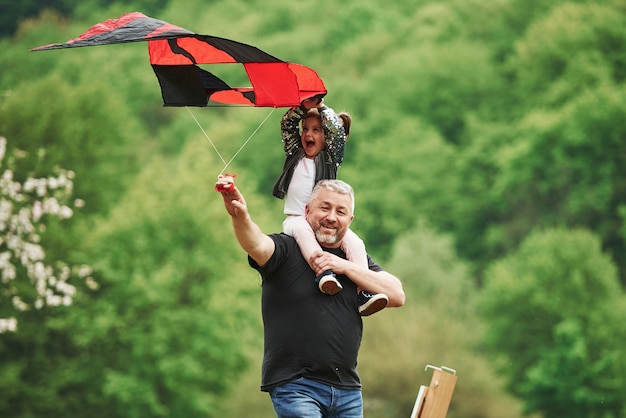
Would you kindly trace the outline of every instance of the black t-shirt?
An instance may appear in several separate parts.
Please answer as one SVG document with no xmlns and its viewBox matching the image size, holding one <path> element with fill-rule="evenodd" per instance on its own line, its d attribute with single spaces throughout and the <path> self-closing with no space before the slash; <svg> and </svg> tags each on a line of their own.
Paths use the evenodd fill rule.
<svg viewBox="0 0 626 418">
<path fill-rule="evenodd" d="M 275 244 L 275 252 L 265 266 L 260 267 L 250 258 L 250 265 L 261 273 L 263 279 L 262 290 L 262 311 L 264 326 L 264 355 L 262 374 L 261 390 L 267 391 L 276 386 L 299 377 L 306 377 L 343 389 L 357 389 L 361 387 L 359 375 L 356 370 L 358 352 L 362 335 L 362 321 L 358 308 L 356 285 L 344 275 L 338 275 L 337 279 L 342 283 L 343 291 L 331 296 L 321 292 L 315 281 L 315 274 L 305 261 L 295 240 L 286 234 L 269 234 Z M 368 257 L 370 270 L 378 271 L 383 270 Z M 345 254 L 340 249 L 326 250 L 345 258 Z"/>
</svg>

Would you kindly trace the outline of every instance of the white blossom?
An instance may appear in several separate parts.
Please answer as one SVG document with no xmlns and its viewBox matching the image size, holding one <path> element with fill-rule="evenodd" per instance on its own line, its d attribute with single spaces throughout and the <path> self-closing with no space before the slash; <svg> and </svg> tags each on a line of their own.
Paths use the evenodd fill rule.
<svg viewBox="0 0 626 418">
<path fill-rule="evenodd" d="M 0 334 L 4 333 L 5 332 L 13 332 L 17 331 L 17 319 L 13 317 L 11 318 L 0 319 Z M 2 150 L 2 156 L 4 152 Z"/>
<path fill-rule="evenodd" d="M 49 177 L 48 180 L 48 188 L 53 190 L 58 188 L 60 183 L 59 179 L 53 177 Z"/>
<path fill-rule="evenodd" d="M 44 214 L 43 206 L 41 201 L 38 200 L 33 203 L 32 212 L 32 217 L 34 222 L 38 222 Z"/>
<path fill-rule="evenodd" d="M 69 282 L 73 276 L 84 280 L 89 289 L 97 289 L 98 285 L 91 275 L 92 271 L 89 266 L 70 266 L 58 260 L 52 264 L 46 260 L 45 249 L 40 245 L 41 239 L 40 233 L 46 230 L 46 218 L 70 219 L 73 215 L 73 209 L 68 204 L 73 187 L 74 171 L 59 170 L 58 175 L 45 178 L 28 178 L 22 183 L 15 181 L 11 167 L 4 167 L 0 179 L 0 298 L 6 298 L 18 313 L 32 308 L 39 309 L 57 306 L 70 306 L 76 293 L 76 287 Z M 12 286 L 11 281 L 27 279 L 38 295 L 30 302 L 25 301 L 18 293 L 19 286 Z M 0 333 L 17 331 L 18 318 L 0 318 Z M 6 139 L 0 136 L 0 167 L 2 167 L 6 153 Z M 77 198 L 74 202 L 74 207 L 83 207 L 85 202 Z"/>
<path fill-rule="evenodd" d="M 28 305 L 18 296 L 13 296 L 11 300 L 14 307 L 19 311 L 24 311 L 28 310 Z"/>
<path fill-rule="evenodd" d="M 72 209 L 70 207 L 66 206 L 61 206 L 59 212 L 59 217 L 62 219 L 68 219 L 72 217 L 73 213 Z"/>
</svg>

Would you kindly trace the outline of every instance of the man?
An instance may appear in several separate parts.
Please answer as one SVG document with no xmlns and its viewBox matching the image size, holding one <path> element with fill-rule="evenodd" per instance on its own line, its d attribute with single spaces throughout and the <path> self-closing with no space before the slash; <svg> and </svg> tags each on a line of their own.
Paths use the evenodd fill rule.
<svg viewBox="0 0 626 418">
<path fill-rule="evenodd" d="M 259 271 L 263 279 L 262 308 L 264 327 L 264 354 L 261 390 L 269 392 L 278 418 L 349 418 L 362 417 L 363 411 L 360 379 L 356 369 L 357 357 L 362 335 L 362 319 L 358 312 L 357 287 L 387 294 L 390 308 L 404 305 L 405 297 L 400 279 L 384 271 L 368 256 L 369 269 L 347 261 L 340 247 L 342 239 L 354 217 L 354 195 L 351 186 L 339 180 L 322 180 L 315 186 L 305 215 L 324 251 L 312 260 L 315 271 L 311 270 L 294 239 L 286 234 L 265 235 L 251 219 L 243 196 L 236 187 L 218 183 L 215 188 L 222 192 L 226 209 L 231 216 L 235 235 L 242 248 L 248 253 L 250 265 Z M 313 279 L 317 274 L 330 269 L 334 271 L 345 290 L 332 296 L 319 292 Z"/>
</svg>

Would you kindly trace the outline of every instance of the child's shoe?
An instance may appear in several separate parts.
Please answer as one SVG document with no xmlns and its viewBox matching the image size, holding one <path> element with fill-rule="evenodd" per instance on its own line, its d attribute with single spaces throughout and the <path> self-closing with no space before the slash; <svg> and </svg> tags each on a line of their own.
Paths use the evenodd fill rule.
<svg viewBox="0 0 626 418">
<path fill-rule="evenodd" d="M 316 277 L 316 281 L 321 292 L 331 295 L 333 295 L 341 291 L 343 288 L 340 282 L 336 278 L 335 274 L 330 270 L 328 270 L 323 273 L 320 276 Z"/>
<path fill-rule="evenodd" d="M 358 295 L 359 311 L 361 316 L 368 316 L 373 314 L 383 309 L 387 306 L 388 302 L 388 296 L 382 293 L 372 293 L 367 291 L 361 290 Z"/>
</svg>

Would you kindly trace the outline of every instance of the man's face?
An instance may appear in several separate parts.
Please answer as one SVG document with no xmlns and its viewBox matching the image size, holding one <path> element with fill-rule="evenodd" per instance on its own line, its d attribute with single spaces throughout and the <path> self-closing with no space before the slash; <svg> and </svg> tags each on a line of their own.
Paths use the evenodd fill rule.
<svg viewBox="0 0 626 418">
<path fill-rule="evenodd" d="M 306 207 L 306 218 L 312 228 L 319 243 L 323 246 L 329 248 L 338 248 L 341 244 L 343 238 L 353 219 L 351 197 L 348 195 L 337 193 L 323 188 L 309 203 Z"/>
<path fill-rule="evenodd" d="M 302 146 L 308 158 L 313 158 L 325 148 L 326 143 L 325 142 L 324 131 L 319 119 L 315 117 L 308 117 L 302 121 L 302 131 L 301 136 Z"/>
</svg>

